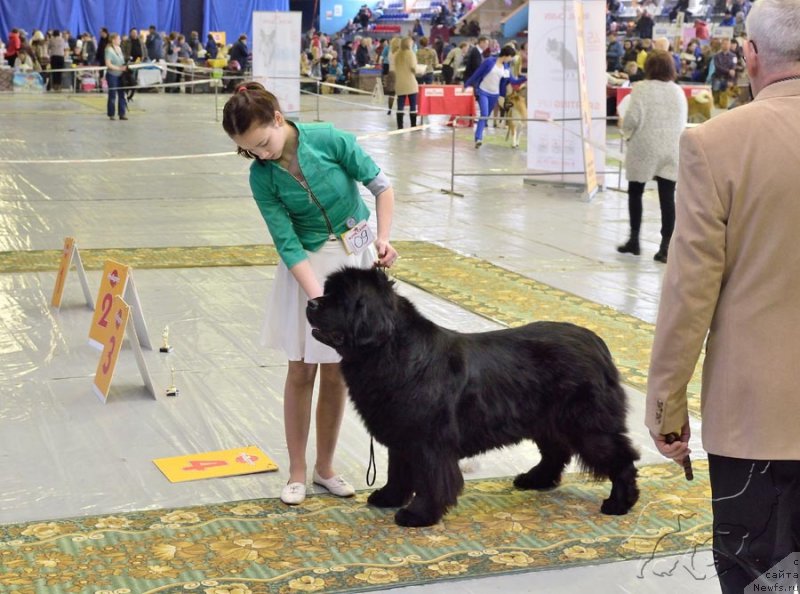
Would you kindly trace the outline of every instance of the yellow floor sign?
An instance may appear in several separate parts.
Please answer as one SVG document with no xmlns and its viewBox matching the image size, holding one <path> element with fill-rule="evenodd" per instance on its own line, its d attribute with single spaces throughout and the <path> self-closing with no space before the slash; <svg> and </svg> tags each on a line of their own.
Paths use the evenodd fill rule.
<svg viewBox="0 0 800 594">
<path fill-rule="evenodd" d="M 195 454 L 153 460 L 155 464 L 171 482 L 182 482 L 202 479 L 250 474 L 278 470 L 277 465 L 255 445 L 227 450 Z"/>
</svg>

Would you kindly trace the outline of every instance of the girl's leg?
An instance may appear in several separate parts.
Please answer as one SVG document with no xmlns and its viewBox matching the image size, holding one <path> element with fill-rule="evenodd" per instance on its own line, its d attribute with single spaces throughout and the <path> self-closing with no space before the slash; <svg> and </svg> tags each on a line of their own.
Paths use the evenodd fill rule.
<svg viewBox="0 0 800 594">
<path fill-rule="evenodd" d="M 639 238 L 643 207 L 642 206 L 642 198 L 645 187 L 645 183 L 629 181 L 628 186 L 628 203 L 630 222 L 630 237 L 626 243 L 617 247 L 617 250 L 621 253 L 631 253 L 639 256 L 640 252 Z"/>
<path fill-rule="evenodd" d="M 310 364 L 300 361 L 289 361 L 288 370 L 284 391 L 284 423 L 287 447 L 289 456 L 289 483 L 296 482 L 305 483 L 306 477 L 306 461 L 305 457 L 310 425 L 313 388 L 317 370 L 317 364 Z"/>
<path fill-rule="evenodd" d="M 409 105 L 410 119 L 411 127 L 415 127 L 417 124 L 417 100 L 418 96 L 416 93 L 408 96 L 409 98 Z"/>
<path fill-rule="evenodd" d="M 403 129 L 404 109 L 407 95 L 398 95 L 397 100 L 397 109 L 396 111 L 397 129 Z"/>
<path fill-rule="evenodd" d="M 675 222 L 675 194 L 676 182 L 659 177 L 655 177 L 657 181 L 662 223 L 661 228 L 661 241 L 659 249 L 654 258 L 655 260 L 666 263 L 667 259 L 670 240 L 674 230 Z"/>
<path fill-rule="evenodd" d="M 666 252 L 669 243 L 674 230 L 675 220 L 675 194 L 676 182 L 671 180 L 665 179 L 660 177 L 656 177 L 657 182 L 662 221 L 661 232 L 661 248 Z"/>
<path fill-rule="evenodd" d="M 645 187 L 645 184 L 640 182 L 629 182 L 628 195 L 628 202 L 631 233 L 631 238 L 634 238 L 638 241 L 640 231 L 643 209 L 642 199 Z"/>
<path fill-rule="evenodd" d="M 484 131 L 486 124 L 486 119 L 489 114 L 489 96 L 478 89 L 477 93 L 477 97 L 480 115 L 481 116 L 477 123 L 475 133 L 475 139 L 476 143 L 482 141 Z"/>
<path fill-rule="evenodd" d="M 106 78 L 108 88 L 107 109 L 107 114 L 109 118 L 113 118 L 115 114 L 115 89 L 117 85 L 114 84 L 114 77 L 108 75 Z"/>
<path fill-rule="evenodd" d="M 500 96 L 498 95 L 488 95 L 488 111 L 487 116 L 490 114 L 495 114 L 495 110 L 498 104 Z M 494 121 L 494 127 L 497 127 L 497 120 Z"/>
<path fill-rule="evenodd" d="M 118 111 L 120 118 L 125 117 L 127 110 L 127 102 L 125 93 L 125 90 L 120 88 L 118 91 Z M 120 86 L 122 86 L 121 83 L 121 78 L 120 81 Z"/>
<path fill-rule="evenodd" d="M 317 454 L 315 467 L 319 475 L 324 478 L 334 477 L 333 462 L 334 454 L 345 409 L 346 395 L 346 387 L 338 364 L 320 364 L 320 384 L 318 401 L 316 411 L 316 426 Z"/>
</svg>

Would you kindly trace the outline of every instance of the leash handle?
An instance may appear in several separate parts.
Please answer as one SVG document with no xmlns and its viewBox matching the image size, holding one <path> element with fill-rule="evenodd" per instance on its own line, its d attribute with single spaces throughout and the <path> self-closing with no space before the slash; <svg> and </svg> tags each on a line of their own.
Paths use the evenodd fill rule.
<svg viewBox="0 0 800 594">
<path fill-rule="evenodd" d="M 370 454 L 368 466 L 366 474 L 366 483 L 370 488 L 374 485 L 376 478 L 377 471 L 376 466 L 374 450 L 374 439 L 375 438 L 371 437 L 370 444 Z"/>
<path fill-rule="evenodd" d="M 682 462 L 682 465 L 684 469 L 684 474 L 687 481 L 693 481 L 693 470 L 690 456 L 686 455 Z M 665 442 L 668 444 L 671 444 L 679 440 L 681 437 L 675 432 L 664 435 Z"/>
</svg>

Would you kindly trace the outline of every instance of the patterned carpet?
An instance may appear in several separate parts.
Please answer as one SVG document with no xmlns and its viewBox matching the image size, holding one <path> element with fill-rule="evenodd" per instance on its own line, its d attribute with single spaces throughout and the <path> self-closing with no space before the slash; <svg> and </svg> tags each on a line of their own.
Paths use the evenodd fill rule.
<svg viewBox="0 0 800 594">
<path fill-rule="evenodd" d="M 709 574 L 712 568 L 698 568 L 692 554 L 710 543 L 711 512 L 706 462 L 696 461 L 694 483 L 684 482 L 677 464 L 647 466 L 640 470 L 641 501 L 627 517 L 602 516 L 597 509 L 610 488 L 607 482 L 595 483 L 570 475 L 561 487 L 544 493 L 514 490 L 509 479 L 469 481 L 458 505 L 441 524 L 430 528 L 407 529 L 394 526 L 392 510 L 381 510 L 365 505 L 367 491 L 348 501 L 327 495 L 310 497 L 301 507 L 290 508 L 272 498 L 172 510 L 161 510 L 4 526 L 0 527 L 0 591 L 11 594 L 172 594 L 198 592 L 205 594 L 261 594 L 269 592 L 350 592 L 557 567 L 566 568 L 606 561 L 641 559 L 640 573 L 665 571 L 657 557 L 669 553 L 683 553 L 678 568 Z"/>
<path fill-rule="evenodd" d="M 654 326 L 634 317 L 533 280 L 480 259 L 462 255 L 442 247 L 423 242 L 393 242 L 403 257 L 392 270 L 393 276 L 456 304 L 465 309 L 509 326 L 519 325 L 538 320 L 556 320 L 572 322 L 592 329 L 607 342 L 625 383 L 641 391 L 645 390 Z M 272 245 L 241 245 L 236 246 L 100 249 L 80 250 L 84 265 L 89 269 L 101 269 L 105 260 L 110 258 L 140 269 L 227 266 L 277 265 L 278 257 Z M 43 251 L 0 252 L 0 272 L 56 271 L 60 260 L 60 250 Z M 700 416 L 699 398 L 701 361 L 688 387 L 690 413 Z"/>
</svg>

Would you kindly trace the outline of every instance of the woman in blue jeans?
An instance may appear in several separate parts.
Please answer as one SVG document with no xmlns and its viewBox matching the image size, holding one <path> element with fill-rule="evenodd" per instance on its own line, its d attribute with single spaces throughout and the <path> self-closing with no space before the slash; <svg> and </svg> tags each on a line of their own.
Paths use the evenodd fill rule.
<svg viewBox="0 0 800 594">
<path fill-rule="evenodd" d="M 473 87 L 477 98 L 481 117 L 478 121 L 475 132 L 475 147 L 480 148 L 487 120 L 501 96 L 505 96 L 506 88 L 509 82 L 513 84 L 520 84 L 526 81 L 526 77 L 514 78 L 511 74 L 509 65 L 516 54 L 516 50 L 509 45 L 501 49 L 499 56 L 485 59 L 471 77 L 464 83 L 464 87 Z"/>
<path fill-rule="evenodd" d="M 109 37 L 109 43 L 106 47 L 105 52 L 106 78 L 108 86 L 108 96 L 107 111 L 108 117 L 113 121 L 115 117 L 115 96 L 117 101 L 119 117 L 120 120 L 127 120 L 126 114 L 127 106 L 125 95 L 121 82 L 122 74 L 127 68 L 121 48 L 121 42 L 119 34 L 113 32 Z"/>
</svg>

